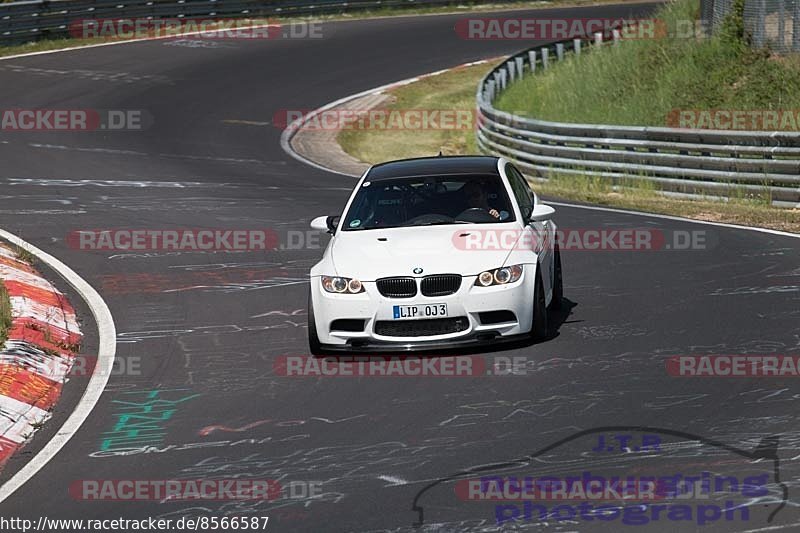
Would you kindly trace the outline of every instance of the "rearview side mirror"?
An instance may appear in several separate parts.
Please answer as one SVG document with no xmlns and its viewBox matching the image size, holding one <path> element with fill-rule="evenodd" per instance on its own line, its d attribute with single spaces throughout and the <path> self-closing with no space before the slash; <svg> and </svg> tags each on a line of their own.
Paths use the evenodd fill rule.
<svg viewBox="0 0 800 533">
<path fill-rule="evenodd" d="M 530 221 L 536 222 L 540 222 L 551 219 L 555 212 L 554 208 L 548 205 L 544 204 L 536 204 L 530 216 Z"/>
<path fill-rule="evenodd" d="M 340 216 L 323 216 L 317 217 L 312 220 L 310 224 L 311 228 L 317 230 L 322 231 L 326 231 L 331 234 L 334 234 L 338 225 Z"/>
</svg>

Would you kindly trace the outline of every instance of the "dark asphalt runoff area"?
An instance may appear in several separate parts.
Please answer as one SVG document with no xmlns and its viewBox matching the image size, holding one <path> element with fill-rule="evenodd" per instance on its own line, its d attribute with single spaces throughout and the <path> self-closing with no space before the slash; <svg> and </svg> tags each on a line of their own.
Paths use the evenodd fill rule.
<svg viewBox="0 0 800 533">
<path fill-rule="evenodd" d="M 575 230 L 638 230 L 665 237 L 659 251 L 562 251 L 566 308 L 553 318 L 552 338 L 538 344 L 464 354 L 493 375 L 408 377 L 285 377 L 276 365 L 282 356 L 306 356 L 307 273 L 323 252 L 312 246 L 263 252 L 83 251 L 68 243 L 69 232 L 92 229 L 269 229 L 283 241 L 308 230 L 311 218 L 341 212 L 354 180 L 304 165 L 282 151 L 273 118 L 284 109 L 308 110 L 370 88 L 471 61 L 508 54 L 527 45 L 518 41 L 466 41 L 452 29 L 463 14 L 325 23 L 322 39 L 230 40 L 201 45 L 150 41 L 0 61 L 0 108 L 99 109 L 145 110 L 152 123 L 142 132 L 0 132 L 0 225 L 65 262 L 99 291 L 114 315 L 122 371 L 115 375 L 84 425 L 50 462 L 0 505 L 2 517 L 65 519 L 270 517 L 266 531 L 749 531 L 796 530 L 800 525 L 796 484 L 800 477 L 799 386 L 794 378 L 680 378 L 666 372 L 670 356 L 714 354 L 800 354 L 800 249 L 797 239 L 766 233 L 615 212 L 556 205 L 556 224 Z M 702 476 L 704 472 L 737 478 L 733 497 L 694 494 L 681 509 L 639 519 L 581 513 L 579 501 L 468 501 L 469 481 L 483 477 Z M 175 480 L 277 480 L 285 490 L 280 499 L 247 501 L 83 499 L 72 489 L 83 480 Z M 3 481 L 31 459 L 75 405 L 86 379 L 71 380 L 52 420 L 6 468 Z M 517 12 L 510 16 L 586 18 L 643 15 L 652 6 L 630 4 Z M 85 303 L 66 288 L 82 316 L 89 349 L 97 336 Z M 536 505 L 564 508 L 542 523 Z"/>
</svg>

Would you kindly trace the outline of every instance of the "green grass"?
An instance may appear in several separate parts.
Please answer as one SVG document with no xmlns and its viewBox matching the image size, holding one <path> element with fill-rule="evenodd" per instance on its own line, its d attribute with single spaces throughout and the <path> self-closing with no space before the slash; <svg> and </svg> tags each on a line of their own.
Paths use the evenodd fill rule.
<svg viewBox="0 0 800 533">
<path fill-rule="evenodd" d="M 0 348 L 4 344 L 7 339 L 8 332 L 12 325 L 11 305 L 7 291 L 1 279 L 0 282 Z"/>
<path fill-rule="evenodd" d="M 534 181 L 531 186 L 540 194 L 551 197 L 612 207 L 679 216 L 694 219 L 769 228 L 796 233 L 800 233 L 800 210 L 790 210 L 771 207 L 766 196 L 751 197 L 744 194 L 733 195 L 726 201 L 695 199 L 690 200 L 662 196 L 652 183 L 637 180 L 623 183 L 617 188 L 607 181 L 597 177 L 576 175 L 556 175 L 543 182 Z"/>
<path fill-rule="evenodd" d="M 0 279 L 0 348 L 4 344 L 7 339 L 8 332 L 12 325 L 12 321 L 11 306 L 8 293 L 2 279 Z M 13 250 L 18 259 L 29 264 L 33 263 L 34 257 L 31 253 L 24 249 L 13 244 L 8 243 L 4 246 Z"/>
<path fill-rule="evenodd" d="M 18 259 L 30 265 L 34 265 L 36 258 L 33 254 L 26 249 L 21 247 L 14 244 L 9 245 L 13 250 L 17 258 Z"/>
<path fill-rule="evenodd" d="M 724 31 L 712 38 L 690 38 L 678 36 L 624 41 L 621 45 L 604 47 L 601 53 L 585 53 L 553 66 L 546 72 L 511 85 L 497 100 L 495 107 L 506 111 L 552 121 L 604 124 L 666 126 L 668 113 L 674 109 L 800 109 L 800 56 L 775 57 L 767 50 L 754 50 L 749 46 L 741 28 L 731 18 Z M 667 28 L 676 28 L 679 20 L 694 20 L 698 18 L 699 3 L 695 0 L 677 0 L 664 7 L 655 17 L 665 22 Z"/>
<path fill-rule="evenodd" d="M 399 129 L 345 129 L 338 136 L 338 141 L 345 151 L 363 161 L 372 162 L 413 157 L 436 155 L 440 151 L 445 155 L 453 155 L 477 152 L 477 147 L 473 129 L 462 130 L 450 129 L 423 129 L 419 130 Z M 455 69 L 447 74 L 429 77 L 391 92 L 394 102 L 386 108 L 402 111 L 409 110 L 465 110 L 471 112 L 475 109 L 475 89 L 478 80 L 490 68 L 487 64 Z"/>
</svg>

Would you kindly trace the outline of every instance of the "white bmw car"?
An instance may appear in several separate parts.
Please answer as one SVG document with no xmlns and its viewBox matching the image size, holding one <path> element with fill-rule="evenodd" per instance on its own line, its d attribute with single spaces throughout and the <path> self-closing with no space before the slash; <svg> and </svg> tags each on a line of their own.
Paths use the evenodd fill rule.
<svg viewBox="0 0 800 533">
<path fill-rule="evenodd" d="M 370 167 L 360 179 L 346 205 L 343 216 L 320 216 L 311 222 L 312 228 L 333 234 L 321 261 L 311 268 L 308 329 L 310 349 L 314 355 L 328 352 L 403 351 L 447 348 L 525 338 L 541 339 L 547 335 L 547 311 L 560 305 L 562 294 L 561 262 L 555 237 L 554 208 L 541 203 L 520 172 L 503 158 L 475 156 L 439 157 L 393 161 Z"/>
</svg>

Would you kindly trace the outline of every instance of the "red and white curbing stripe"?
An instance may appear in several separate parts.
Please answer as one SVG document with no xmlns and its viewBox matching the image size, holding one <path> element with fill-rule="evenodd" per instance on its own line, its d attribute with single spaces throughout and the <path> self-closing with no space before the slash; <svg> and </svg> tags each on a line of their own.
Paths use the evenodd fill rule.
<svg viewBox="0 0 800 533">
<path fill-rule="evenodd" d="M 82 338 L 74 310 L 67 301 L 64 295 L 27 263 L 18 259 L 14 251 L 0 244 L 0 281 L 5 285 L 11 305 L 12 325 L 8 333 L 8 339 L 0 349 L 0 469 L 11 455 L 21 448 L 39 426 L 49 418 L 72 366 Z"/>
</svg>

